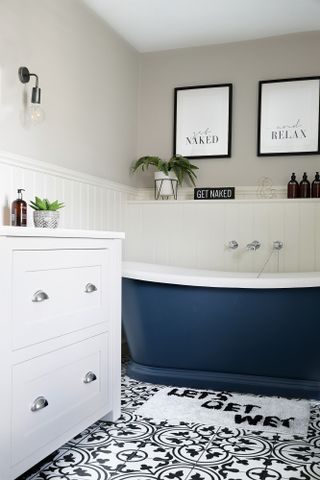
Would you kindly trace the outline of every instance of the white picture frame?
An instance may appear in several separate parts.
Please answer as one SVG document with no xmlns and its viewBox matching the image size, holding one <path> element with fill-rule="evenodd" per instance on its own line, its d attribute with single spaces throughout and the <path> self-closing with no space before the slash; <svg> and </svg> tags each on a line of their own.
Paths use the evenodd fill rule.
<svg viewBox="0 0 320 480">
<path fill-rule="evenodd" d="M 258 141 L 257 152 L 258 156 L 299 155 L 314 155 L 320 153 L 319 119 L 320 105 L 320 77 L 302 77 L 289 79 L 259 81 L 259 90 L 258 129 Z"/>
<path fill-rule="evenodd" d="M 231 157 L 231 133 L 232 111 L 232 84 L 223 84 L 181 87 L 175 88 L 174 107 L 174 154 L 184 156 L 191 159 L 198 158 Z"/>
</svg>

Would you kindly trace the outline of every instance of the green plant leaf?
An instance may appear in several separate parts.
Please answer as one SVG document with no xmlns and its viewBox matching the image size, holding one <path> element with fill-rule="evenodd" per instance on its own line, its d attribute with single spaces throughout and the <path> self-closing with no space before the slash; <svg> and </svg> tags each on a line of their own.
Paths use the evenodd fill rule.
<svg viewBox="0 0 320 480">
<path fill-rule="evenodd" d="M 36 196 L 35 198 L 35 202 L 37 206 L 38 206 L 40 210 L 46 210 L 46 203 L 44 198 L 42 201 L 42 199 Z"/>
<path fill-rule="evenodd" d="M 42 199 L 36 196 L 34 201 L 30 201 L 29 206 L 35 210 L 44 210 L 55 211 L 65 206 L 63 202 L 58 202 L 60 201 L 56 200 L 53 202 L 51 202 L 47 199 Z"/>
<path fill-rule="evenodd" d="M 59 203 L 57 199 L 55 202 L 51 203 L 50 208 L 51 211 L 55 211 L 59 209 L 64 207 L 64 203 Z"/>
<path fill-rule="evenodd" d="M 195 187 L 195 180 L 197 177 L 194 171 L 199 168 L 191 163 L 187 158 L 180 155 L 175 155 L 168 161 L 169 169 L 174 171 L 174 172 L 177 177 L 179 185 L 182 185 L 185 179 L 189 180 Z"/>
<path fill-rule="evenodd" d="M 39 210 L 39 208 L 37 204 L 35 202 L 31 201 L 30 202 L 29 206 L 35 210 Z"/>
<path fill-rule="evenodd" d="M 155 167 L 157 170 L 162 171 L 161 166 L 163 162 L 159 157 L 155 156 L 145 156 L 140 158 L 132 165 L 131 169 L 131 173 L 137 172 L 135 171 L 140 168 L 144 171 L 148 169 L 151 165 Z"/>
<path fill-rule="evenodd" d="M 162 160 L 161 158 L 154 156 L 145 156 L 140 158 L 132 165 L 131 169 L 131 173 L 135 173 L 140 167 L 143 172 L 148 169 L 150 165 L 154 166 L 156 170 L 162 172 L 167 176 L 171 170 L 174 172 L 178 180 L 179 186 L 183 183 L 186 178 L 189 181 L 195 186 L 195 180 L 197 176 L 194 171 L 198 169 L 198 167 L 190 163 L 190 162 L 187 158 L 177 154 L 171 157 L 169 161 Z"/>
</svg>

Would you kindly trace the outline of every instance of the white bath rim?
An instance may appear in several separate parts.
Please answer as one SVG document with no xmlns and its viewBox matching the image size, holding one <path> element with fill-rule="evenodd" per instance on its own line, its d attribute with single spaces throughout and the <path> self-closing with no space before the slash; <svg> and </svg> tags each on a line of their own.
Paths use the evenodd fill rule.
<svg viewBox="0 0 320 480">
<path fill-rule="evenodd" d="M 310 287 L 320 287 L 320 272 L 269 273 L 264 273 L 257 279 L 257 273 L 252 272 L 235 272 L 215 271 L 196 269 L 154 264 L 128 261 L 124 261 L 122 267 L 122 276 L 125 278 L 158 283 L 203 287 L 232 288 L 259 289 L 309 288 Z"/>
</svg>

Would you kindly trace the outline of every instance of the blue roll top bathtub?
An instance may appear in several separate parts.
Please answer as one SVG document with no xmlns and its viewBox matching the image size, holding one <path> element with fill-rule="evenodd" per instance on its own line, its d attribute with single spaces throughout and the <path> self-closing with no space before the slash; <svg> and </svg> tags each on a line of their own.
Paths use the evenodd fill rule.
<svg viewBox="0 0 320 480">
<path fill-rule="evenodd" d="M 123 323 L 132 359 L 128 369 L 128 375 L 136 379 L 161 384 L 246 392 L 294 397 L 320 399 L 320 317 L 319 313 L 320 273 L 278 274 L 266 274 L 258 278 L 251 273 L 212 272 L 130 262 L 124 262 L 123 273 Z"/>
</svg>

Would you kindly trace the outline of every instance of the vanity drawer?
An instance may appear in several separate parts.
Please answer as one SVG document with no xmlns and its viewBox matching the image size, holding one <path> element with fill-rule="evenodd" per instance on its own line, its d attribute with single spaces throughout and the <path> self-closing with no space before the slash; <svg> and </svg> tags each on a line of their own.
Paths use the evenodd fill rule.
<svg viewBox="0 0 320 480">
<path fill-rule="evenodd" d="M 81 342 L 13 366 L 12 375 L 13 382 L 12 439 L 12 465 L 14 465 L 63 434 L 83 420 L 103 408 L 107 411 L 111 410 L 107 374 L 109 343 L 108 333 L 104 333 Z"/>
<path fill-rule="evenodd" d="M 108 320 L 108 300 L 109 249 L 68 250 L 44 250 L 32 251 L 18 250 L 13 252 L 13 278 L 12 315 L 13 335 L 12 340 L 14 349 L 23 347 L 43 341 L 103 322 Z"/>
</svg>

